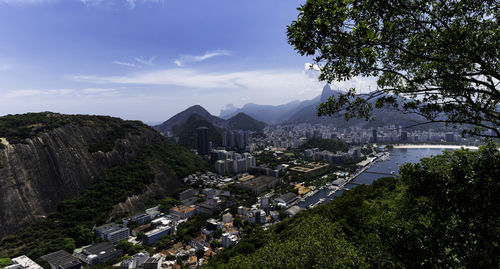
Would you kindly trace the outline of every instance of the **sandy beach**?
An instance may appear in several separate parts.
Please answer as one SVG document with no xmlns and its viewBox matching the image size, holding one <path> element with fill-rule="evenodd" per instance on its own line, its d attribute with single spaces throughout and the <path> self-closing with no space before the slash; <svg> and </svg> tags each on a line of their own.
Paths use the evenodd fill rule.
<svg viewBox="0 0 500 269">
<path fill-rule="evenodd" d="M 425 144 L 405 144 L 401 145 L 394 145 L 393 148 L 434 148 L 453 149 L 458 149 L 462 148 L 471 149 L 478 149 L 478 147 L 476 146 L 456 145 L 443 145 Z"/>
</svg>

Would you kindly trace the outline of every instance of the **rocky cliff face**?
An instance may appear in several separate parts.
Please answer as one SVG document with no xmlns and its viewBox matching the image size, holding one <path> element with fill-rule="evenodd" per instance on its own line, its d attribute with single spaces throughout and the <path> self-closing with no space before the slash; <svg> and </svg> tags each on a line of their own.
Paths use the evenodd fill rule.
<svg viewBox="0 0 500 269">
<path fill-rule="evenodd" d="M 159 136 L 154 130 L 136 122 L 126 122 L 132 131 L 125 132 L 124 137 L 114 140 L 114 147 L 108 152 L 97 151 L 93 153 L 88 149 L 91 144 L 108 139 L 110 129 L 105 126 L 89 126 L 74 124 L 67 124 L 25 140 L 25 143 L 10 144 L 5 138 L 1 139 L 0 156 L 0 238 L 5 235 L 17 229 L 35 222 L 45 217 L 56 209 L 58 204 L 61 200 L 75 196 L 90 185 L 96 177 L 100 176 L 110 168 L 133 160 L 142 150 L 146 146 Z"/>
</svg>

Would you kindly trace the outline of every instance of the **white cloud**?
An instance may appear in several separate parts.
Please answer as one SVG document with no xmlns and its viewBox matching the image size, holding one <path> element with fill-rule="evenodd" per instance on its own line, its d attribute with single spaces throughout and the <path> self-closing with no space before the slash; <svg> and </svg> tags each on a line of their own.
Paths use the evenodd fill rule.
<svg viewBox="0 0 500 269">
<path fill-rule="evenodd" d="M 179 59 L 174 60 L 175 64 L 180 67 L 185 65 L 187 63 L 198 62 L 206 60 L 214 57 L 221 56 L 228 56 L 232 53 L 226 50 L 215 50 L 217 51 L 206 52 L 205 54 L 201 55 L 181 55 Z"/>
<path fill-rule="evenodd" d="M 118 65 L 120 65 L 129 67 L 133 67 L 137 66 L 133 63 L 118 61 L 114 61 L 111 63 Z"/>
<path fill-rule="evenodd" d="M 109 7 L 116 6 L 117 2 L 124 5 L 126 7 L 130 9 L 135 9 L 137 5 L 154 4 L 159 4 L 164 5 L 165 0 L 112 0 L 80 0 L 80 2 L 87 6 L 95 7 L 102 6 Z"/>
<path fill-rule="evenodd" d="M 156 56 L 153 56 L 147 60 L 145 59 L 141 56 L 142 57 L 136 57 L 135 60 L 140 63 L 144 65 L 153 66 L 153 63 L 156 58 Z"/>
<path fill-rule="evenodd" d="M 7 91 L 2 97 L 6 99 L 29 98 L 45 98 L 49 97 L 77 99 L 78 98 L 103 97 L 115 95 L 119 92 L 115 89 L 109 88 L 87 88 L 83 89 L 20 89 Z"/>
<path fill-rule="evenodd" d="M 304 68 L 306 70 L 308 70 L 321 71 L 320 67 L 317 64 L 305 63 Z"/>
<path fill-rule="evenodd" d="M 306 71 L 281 69 L 257 70 L 234 72 L 203 72 L 195 69 L 183 68 L 174 68 L 140 73 L 132 73 L 120 76 L 77 75 L 71 75 L 70 78 L 76 81 L 89 83 L 102 84 L 148 85 L 165 85 L 178 86 L 195 89 L 247 89 L 261 93 L 263 89 L 278 92 L 282 92 L 288 96 L 292 94 L 308 94 L 321 88 L 324 82 L 319 82 L 316 76 L 312 76 Z M 336 82 L 332 82 L 332 86 L 344 90 L 354 87 L 363 91 L 367 91 L 370 86 L 374 90 L 376 86 L 376 78 L 367 78 L 357 77 L 348 81 Z"/>
</svg>

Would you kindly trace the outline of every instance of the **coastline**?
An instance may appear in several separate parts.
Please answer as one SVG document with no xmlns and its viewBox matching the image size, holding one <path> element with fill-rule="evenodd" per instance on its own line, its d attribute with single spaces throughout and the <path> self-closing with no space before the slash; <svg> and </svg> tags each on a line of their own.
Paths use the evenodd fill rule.
<svg viewBox="0 0 500 269">
<path fill-rule="evenodd" d="M 422 145 L 416 144 L 404 144 L 400 145 L 394 145 L 393 148 L 399 148 L 403 149 L 408 148 L 417 148 L 415 149 L 424 148 L 433 148 L 454 149 L 458 149 L 462 148 L 469 149 L 473 149 L 477 150 L 479 148 L 476 146 L 456 145 L 444 145 L 424 144 L 420 144 Z"/>
</svg>

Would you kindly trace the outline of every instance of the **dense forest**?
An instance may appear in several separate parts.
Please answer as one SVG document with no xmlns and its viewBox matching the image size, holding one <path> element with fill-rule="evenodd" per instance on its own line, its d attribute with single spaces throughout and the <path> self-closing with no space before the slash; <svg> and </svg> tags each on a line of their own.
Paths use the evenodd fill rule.
<svg viewBox="0 0 500 269">
<path fill-rule="evenodd" d="M 399 178 L 387 178 L 379 179 L 369 186 L 362 185 L 346 192 L 329 203 L 301 213 L 276 225 L 266 231 L 257 229 L 237 245 L 212 258 L 206 267 L 211 268 L 500 268 L 500 212 L 498 208 L 500 187 L 498 176 L 500 172 L 500 153 L 493 143 L 477 151 L 459 150 L 428 158 L 422 159 L 420 163 L 402 165 Z"/>
<path fill-rule="evenodd" d="M 159 139 L 141 154 L 131 163 L 121 166 L 114 167 L 79 195 L 73 198 L 65 200 L 59 205 L 58 210 L 43 221 L 18 231 L 11 235 L 4 237 L 0 242 L 0 255 L 6 255 L 13 257 L 24 254 L 33 259 L 42 263 L 38 257 L 47 253 L 61 249 L 71 252 L 74 248 L 89 244 L 94 240 L 92 226 L 103 224 L 108 221 L 110 213 L 114 205 L 124 201 L 128 196 L 141 193 L 146 189 L 147 185 L 153 183 L 157 175 L 154 167 L 159 163 L 166 164 L 172 176 L 180 178 L 198 170 L 204 170 L 209 168 L 207 163 L 200 157 L 193 154 L 181 146 L 163 139 Z"/>
</svg>

